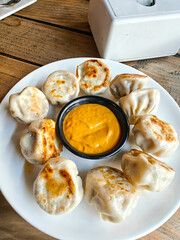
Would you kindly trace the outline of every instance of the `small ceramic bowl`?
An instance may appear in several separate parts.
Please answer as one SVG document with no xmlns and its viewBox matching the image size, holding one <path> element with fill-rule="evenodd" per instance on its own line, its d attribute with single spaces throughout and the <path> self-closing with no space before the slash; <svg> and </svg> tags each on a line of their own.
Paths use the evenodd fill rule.
<svg viewBox="0 0 180 240">
<path fill-rule="evenodd" d="M 112 156 L 120 151 L 126 142 L 128 138 L 129 134 L 129 123 L 126 115 L 122 109 L 122 108 L 112 101 L 106 98 L 98 96 L 84 96 L 75 99 L 71 101 L 62 108 L 57 119 L 57 129 L 61 140 L 65 147 L 71 152 L 80 157 L 90 159 L 100 159 Z M 117 144 L 111 149 L 109 151 L 98 154 L 88 154 L 81 152 L 76 149 L 72 147 L 66 139 L 63 130 L 63 122 L 67 114 L 73 109 L 78 106 L 86 104 L 90 104 L 88 103 L 93 103 L 102 105 L 106 107 L 112 111 L 116 117 L 120 125 L 121 129 L 121 133 L 120 138 Z"/>
</svg>

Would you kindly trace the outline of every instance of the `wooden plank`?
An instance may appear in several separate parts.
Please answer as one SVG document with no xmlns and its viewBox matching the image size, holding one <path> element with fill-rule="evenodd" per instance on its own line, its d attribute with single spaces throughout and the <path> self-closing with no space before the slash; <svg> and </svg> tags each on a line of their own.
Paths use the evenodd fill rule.
<svg viewBox="0 0 180 240">
<path fill-rule="evenodd" d="M 0 55 L 0 103 L 4 97 L 11 88 L 21 79 L 29 73 L 37 68 L 38 67 L 27 63 L 25 63 L 21 62 L 17 60 L 5 57 Z"/>
<path fill-rule="evenodd" d="M 0 32 L 4 34 L 1 37 L 0 52 L 7 54 L 26 60 L 43 65 L 60 59 L 76 57 L 100 57 L 96 47 L 93 37 L 88 35 L 82 34 L 75 32 L 66 30 L 56 27 L 19 18 L 18 17 L 10 16 L 0 22 Z"/>
<path fill-rule="evenodd" d="M 0 193 L 0 220 L 0 240 L 27 240 L 50 240 L 55 239 L 43 233 L 33 227 L 17 214 L 8 203 L 3 196 L 1 192 Z M 9 224 L 4 224 L 4 223 L 8 223 Z"/>
<path fill-rule="evenodd" d="M 154 79 L 156 81 L 170 93 L 170 94 L 178 104 L 180 107 L 180 63 L 179 58 L 171 56 L 169 57 L 159 58 L 146 60 L 142 60 L 130 62 L 126 62 L 126 64 L 135 68 L 143 72 Z"/>
<path fill-rule="evenodd" d="M 140 238 L 140 240 L 174 240 L 179 240 L 180 238 L 180 231 L 179 227 L 180 221 L 180 208 L 166 223 L 156 230 L 144 237 Z"/>
<path fill-rule="evenodd" d="M 87 19 L 87 15 L 89 2 L 88 0 L 65 0 L 67 1 L 61 0 L 38 0 L 37 2 L 22 10 L 16 13 L 16 15 L 30 18 L 36 20 L 38 20 L 46 22 L 63 26 L 80 30 L 88 32 L 90 32 L 90 30 Z"/>
</svg>

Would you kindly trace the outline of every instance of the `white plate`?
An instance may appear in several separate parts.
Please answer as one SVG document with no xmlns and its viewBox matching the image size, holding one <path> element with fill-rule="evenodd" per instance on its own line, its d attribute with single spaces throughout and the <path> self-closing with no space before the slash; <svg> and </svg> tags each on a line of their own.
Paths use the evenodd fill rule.
<svg viewBox="0 0 180 240">
<path fill-rule="evenodd" d="M 160 193 L 156 193 L 146 192 L 140 200 L 137 206 L 129 217 L 123 222 L 117 224 L 101 221 L 94 209 L 86 204 L 84 199 L 77 208 L 72 212 L 66 215 L 52 216 L 43 211 L 37 204 L 32 193 L 32 186 L 35 179 L 40 168 L 27 163 L 21 155 L 19 144 L 19 139 L 26 126 L 17 123 L 11 116 L 8 109 L 9 107 L 8 101 L 11 94 L 19 92 L 26 86 L 36 86 L 41 87 L 48 75 L 56 70 L 67 70 L 75 73 L 77 66 L 88 58 L 75 58 L 55 62 L 42 67 L 29 74 L 20 81 L 11 89 L 2 102 L 0 109 L 0 137 L 1 141 L 0 148 L 0 167 L 1 171 L 0 176 L 1 190 L 4 195 L 13 208 L 28 222 L 38 229 L 56 238 L 63 240 L 102 240 L 115 240 L 119 239 L 123 240 L 139 238 L 149 233 L 157 228 L 171 217 L 174 212 L 178 209 L 180 202 L 180 193 L 179 189 L 180 175 L 180 166 L 179 162 L 180 148 L 170 157 L 162 160 L 166 161 L 176 172 L 174 180 L 166 190 Z M 180 112 L 178 106 L 170 95 L 157 83 L 151 79 L 146 87 L 154 87 L 159 89 L 161 94 L 161 99 L 159 109 L 156 115 L 161 119 L 172 124 L 180 137 Z M 80 174 L 83 178 L 89 169 L 97 165 L 99 162 L 85 159 L 79 158 L 71 154 L 64 148 L 62 156 L 69 158 L 75 161 L 78 167 Z M 142 73 L 128 66 L 108 60 L 101 60 L 109 66 L 112 72 L 112 77 L 121 73 Z M 55 118 L 60 108 L 51 109 L 51 113 Z M 117 163 L 116 159 L 120 156 L 120 154 L 112 159 L 113 163 Z M 102 160 L 99 164 L 107 164 L 107 160 Z M 105 96 L 110 96 L 108 91 Z M 129 147 L 127 143 L 126 148 Z"/>
</svg>

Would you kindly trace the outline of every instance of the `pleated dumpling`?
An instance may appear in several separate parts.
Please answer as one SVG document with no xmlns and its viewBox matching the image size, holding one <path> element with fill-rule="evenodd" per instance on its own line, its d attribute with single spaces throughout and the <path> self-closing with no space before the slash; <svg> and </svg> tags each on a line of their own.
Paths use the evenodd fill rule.
<svg viewBox="0 0 180 240">
<path fill-rule="evenodd" d="M 130 124 L 134 124 L 137 118 L 137 116 L 147 114 L 151 114 L 157 111 L 160 100 L 160 93 L 158 89 L 154 88 L 149 88 L 145 89 L 141 89 L 133 91 L 129 94 L 121 98 L 120 99 L 120 105 L 127 115 L 130 121 Z"/>
<path fill-rule="evenodd" d="M 109 68 L 106 64 L 99 60 L 93 59 L 95 60 L 89 60 L 84 62 L 78 66 L 77 65 L 77 69 L 76 74 L 80 84 L 80 88 L 87 94 L 93 95 L 100 94 L 105 92 L 108 86 L 110 81 L 111 73 Z"/>
<path fill-rule="evenodd" d="M 172 181 L 174 177 L 175 173 L 175 171 L 165 163 L 158 160 L 154 158 L 150 155 L 144 152 L 134 149 L 132 149 L 132 150 L 124 154 L 121 161 L 121 165 L 123 170 L 133 184 L 137 187 L 151 191 L 158 192 L 163 191 Z"/>
<path fill-rule="evenodd" d="M 78 96 L 79 92 L 79 84 L 77 79 L 75 75 L 74 74 L 67 71 L 61 70 L 57 71 L 56 71 L 49 75 L 43 87 L 43 91 L 50 102 L 55 105 L 59 103 L 62 104 L 69 102 L 69 101 Z"/>
<path fill-rule="evenodd" d="M 105 167 L 100 167 L 93 169 L 87 174 L 85 186 L 85 197 L 88 204 L 95 205 L 103 220 L 107 220 L 113 222 L 119 222 L 125 219 L 130 214 L 133 209 L 137 204 L 140 194 L 138 190 L 129 182 L 125 174 L 121 171 L 117 169 L 109 167 L 103 166 Z"/>
<path fill-rule="evenodd" d="M 57 157 L 49 160 L 45 165 L 37 177 L 34 183 L 33 190 L 36 200 L 40 207 L 45 211 L 51 214 L 62 214 L 70 212 L 78 206 L 78 204 L 81 202 L 83 195 L 82 179 L 78 175 L 78 171 L 76 166 L 74 162 L 70 160 L 61 157 Z"/>
<path fill-rule="evenodd" d="M 23 135 L 20 139 L 20 141 L 21 151 L 26 160 L 34 164 L 43 164 L 49 159 L 53 157 L 59 156 L 61 151 L 62 151 L 62 144 L 57 134 L 56 133 L 56 122 L 50 119 L 41 119 L 43 120 L 38 120 L 34 121 L 30 124 L 28 132 Z"/>
<path fill-rule="evenodd" d="M 177 134 L 175 130 L 172 125 L 165 122 L 157 118 L 156 116 L 152 115 L 148 115 L 146 116 L 140 116 L 134 126 L 132 130 L 132 132 L 134 135 L 135 141 L 136 143 L 142 150 L 152 154 L 159 157 L 167 157 L 173 154 L 176 150 L 179 144 L 179 142 Z"/>
<path fill-rule="evenodd" d="M 109 86 L 112 94 L 113 95 L 117 98 L 120 98 L 127 95 L 133 91 L 135 90 L 144 88 L 148 81 L 148 77 L 144 75 L 134 74 L 119 74 L 111 81 Z"/>
<path fill-rule="evenodd" d="M 43 92 L 39 90 L 39 89 L 35 87 L 30 86 L 25 88 L 21 91 L 22 92 L 16 94 L 12 94 L 9 99 L 10 111 L 13 117 L 20 121 L 20 122 L 28 124 L 35 120 L 42 119 L 46 117 L 48 113 L 49 108 L 49 104 L 47 99 Z"/>
</svg>

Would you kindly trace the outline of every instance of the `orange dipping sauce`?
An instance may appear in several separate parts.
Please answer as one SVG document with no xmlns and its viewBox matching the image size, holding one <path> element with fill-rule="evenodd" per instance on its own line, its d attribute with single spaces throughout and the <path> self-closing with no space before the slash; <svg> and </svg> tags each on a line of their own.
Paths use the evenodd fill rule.
<svg viewBox="0 0 180 240">
<path fill-rule="evenodd" d="M 89 103 L 91 104 L 86 104 L 78 106 L 68 113 L 64 120 L 63 124 L 63 128 L 64 134 L 66 139 L 72 147 L 81 152 L 88 154 L 98 154 L 106 152 L 114 147 L 118 143 L 120 136 L 121 132 L 120 125 L 116 117 L 113 112 L 106 107 L 99 104 L 93 104 Z"/>
</svg>

